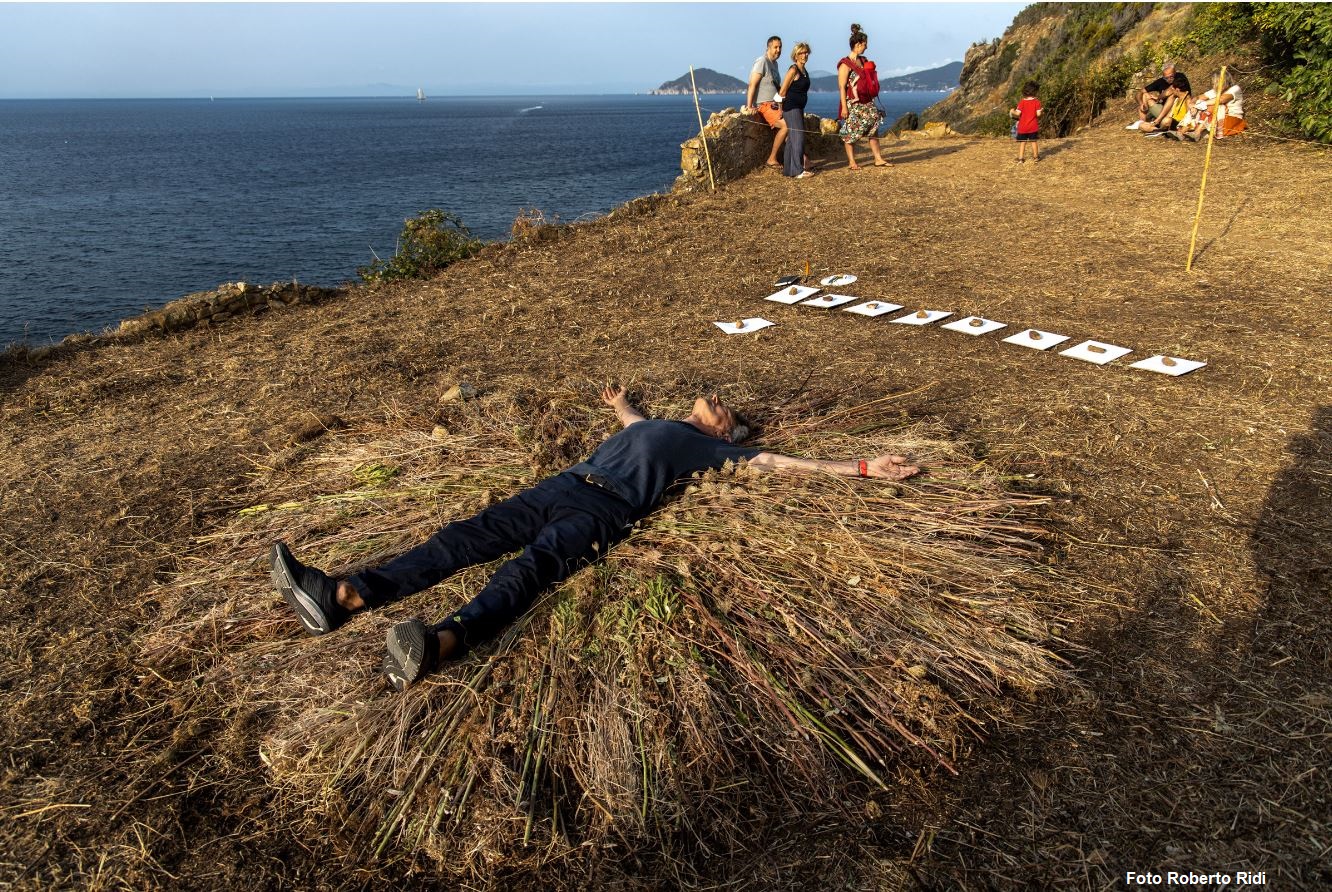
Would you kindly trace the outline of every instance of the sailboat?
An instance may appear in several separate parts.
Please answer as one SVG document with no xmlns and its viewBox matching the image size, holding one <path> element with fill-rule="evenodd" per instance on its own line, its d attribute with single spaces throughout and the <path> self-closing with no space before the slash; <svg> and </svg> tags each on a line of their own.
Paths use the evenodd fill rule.
<svg viewBox="0 0 1332 892">
<path fill-rule="evenodd" d="M 416 100 L 423 102 L 427 99 L 422 88 L 418 88 L 416 95 Z"/>
</svg>

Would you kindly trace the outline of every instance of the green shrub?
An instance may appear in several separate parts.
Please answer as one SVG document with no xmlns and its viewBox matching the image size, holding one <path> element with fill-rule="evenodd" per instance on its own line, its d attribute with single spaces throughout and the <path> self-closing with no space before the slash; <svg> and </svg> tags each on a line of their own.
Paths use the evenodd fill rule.
<svg viewBox="0 0 1332 892">
<path fill-rule="evenodd" d="M 972 131 L 978 135 L 993 136 L 1008 136 L 1011 132 L 1013 120 L 1007 110 L 996 110 L 973 122 Z"/>
<path fill-rule="evenodd" d="M 1265 61 L 1278 71 L 1269 90 L 1280 94 L 1290 104 L 1291 114 L 1301 131 L 1308 136 L 1324 142 L 1332 142 L 1332 6 L 1318 3 L 1273 3 L 1254 5 L 1251 18 L 1260 35 Z"/>
<path fill-rule="evenodd" d="M 376 257 L 369 265 L 357 268 L 357 273 L 365 282 L 374 282 L 427 277 L 457 261 L 472 256 L 482 247 L 483 242 L 474 238 L 458 216 L 436 209 L 430 209 L 406 220 L 393 256 L 386 261 Z"/>
<path fill-rule="evenodd" d="M 1325 142 L 1332 141 L 1332 6 L 1318 3 L 1198 3 L 1194 8 L 1185 33 L 1163 44 L 1166 57 L 1232 56 L 1252 52 L 1261 59 L 1261 74 L 1254 77 L 1260 82 L 1241 84 L 1254 89 L 1266 80 L 1268 91 L 1282 96 L 1289 104 L 1289 119 L 1270 122 L 1279 130 L 1288 129 Z"/>
</svg>

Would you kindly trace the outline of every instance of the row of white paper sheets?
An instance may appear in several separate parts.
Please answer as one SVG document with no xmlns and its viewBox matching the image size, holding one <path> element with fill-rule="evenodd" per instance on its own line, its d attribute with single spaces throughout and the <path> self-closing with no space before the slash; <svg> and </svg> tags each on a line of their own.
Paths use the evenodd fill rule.
<svg viewBox="0 0 1332 892">
<path fill-rule="evenodd" d="M 819 294 L 820 288 L 791 284 L 767 296 L 766 300 L 790 305 L 797 304 L 825 308 L 843 307 L 844 311 L 870 317 L 875 317 L 902 310 L 903 305 L 881 301 L 868 301 L 845 306 L 860 299 L 853 296 L 830 292 Z M 1105 365 L 1133 352 L 1129 348 L 1094 340 L 1088 340 L 1060 351 L 1061 355 L 1100 365 Z M 1134 363 L 1130 367 L 1178 377 L 1205 366 L 1205 362 L 1159 354 Z M 1068 336 L 1031 328 L 1004 338 L 1004 342 L 1042 351 L 1048 350 L 1070 340 Z M 969 316 L 943 325 L 945 329 L 974 336 L 982 335 L 1006 328 L 1008 324 L 977 316 Z M 953 315 L 952 311 L 921 309 L 888 321 L 896 324 L 925 326 Z M 718 327 L 730 334 L 748 333 L 775 324 L 762 318 L 751 318 L 732 322 L 715 322 Z M 826 287 L 838 287 L 856 282 L 855 275 L 837 274 L 823 278 L 820 284 Z"/>
</svg>

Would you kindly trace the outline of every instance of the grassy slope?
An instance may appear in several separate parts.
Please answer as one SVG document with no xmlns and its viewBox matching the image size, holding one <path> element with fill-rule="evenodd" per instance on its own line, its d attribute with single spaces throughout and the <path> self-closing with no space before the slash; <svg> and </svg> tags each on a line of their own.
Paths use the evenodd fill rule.
<svg viewBox="0 0 1332 892">
<path fill-rule="evenodd" d="M 662 204 L 654 214 L 583 226 L 563 240 L 500 252 L 455 266 L 436 279 L 178 337 L 84 352 L 0 371 L 0 559 L 6 612 L 0 622 L 0 743 L 8 755 L 0 780 L 4 849 L 0 878 L 25 886 L 391 885 L 395 876 L 333 859 L 322 841 L 246 829 L 266 804 L 263 767 L 221 742 L 182 737 L 155 787 L 133 799 L 116 754 L 133 739 L 134 680 L 152 670 L 133 658 L 157 608 L 143 594 L 176 571 L 187 544 L 245 505 L 252 469 L 273 464 L 293 432 L 319 414 L 430 426 L 434 399 L 451 381 L 583 382 L 614 378 L 719 387 L 741 378 L 776 400 L 797 392 L 887 392 L 929 385 L 903 407 L 945 421 L 1004 469 L 1039 475 L 1035 485 L 1070 498 L 1056 513 L 1063 566 L 1102 592 L 1104 606 L 1075 631 L 1086 688 L 1030 702 L 963 758 L 961 776 L 903 774 L 898 801 L 880 820 L 822 828 L 805 849 L 782 853 L 785 880 L 823 878 L 831 855 L 849 875 L 934 885 L 1106 885 L 1128 868 L 1265 869 L 1286 888 L 1327 883 L 1325 744 L 1332 725 L 1332 626 L 1328 613 L 1331 326 L 1326 318 L 1332 182 L 1325 153 L 1249 142 L 1220 147 L 1214 159 L 1196 273 L 1182 274 L 1201 151 L 1141 139 L 1111 123 L 1072 141 L 1047 144 L 1041 166 L 1013 167 L 1008 142 L 908 143 L 890 151 L 892 171 L 831 169 L 804 184 L 758 174 L 713 195 Z M 809 261 L 819 270 L 856 272 L 863 295 L 984 314 L 1000 320 L 1208 360 L 1205 371 L 1177 380 L 1080 363 L 935 329 L 923 331 L 759 301 L 773 277 Z M 185 793 L 182 775 L 251 770 L 254 787 Z M 720 338 L 708 320 L 762 314 L 782 324 L 755 338 Z M 1164 193 L 1143 188 L 1143 169 L 1175 172 Z M 718 859 L 717 875 L 747 876 L 744 854 Z"/>
</svg>

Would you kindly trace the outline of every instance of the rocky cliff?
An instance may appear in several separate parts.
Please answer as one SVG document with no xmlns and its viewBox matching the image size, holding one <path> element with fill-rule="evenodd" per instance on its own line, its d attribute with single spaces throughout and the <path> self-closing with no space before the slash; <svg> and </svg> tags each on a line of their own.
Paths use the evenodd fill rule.
<svg viewBox="0 0 1332 892">
<path fill-rule="evenodd" d="M 1008 112 L 1026 79 L 1036 78 L 1044 108 L 1043 131 L 1062 136 L 1089 122 L 1109 100 L 1122 96 L 1146 67 L 1159 62 L 1159 46 L 1184 32 L 1191 13 L 1191 4 L 1123 3 L 1108 4 L 1037 3 L 1021 11 L 1001 37 L 972 45 L 965 55 L 958 89 L 922 114 L 923 119 L 944 121 L 961 132 L 1006 133 L 1009 126 Z"/>
</svg>

